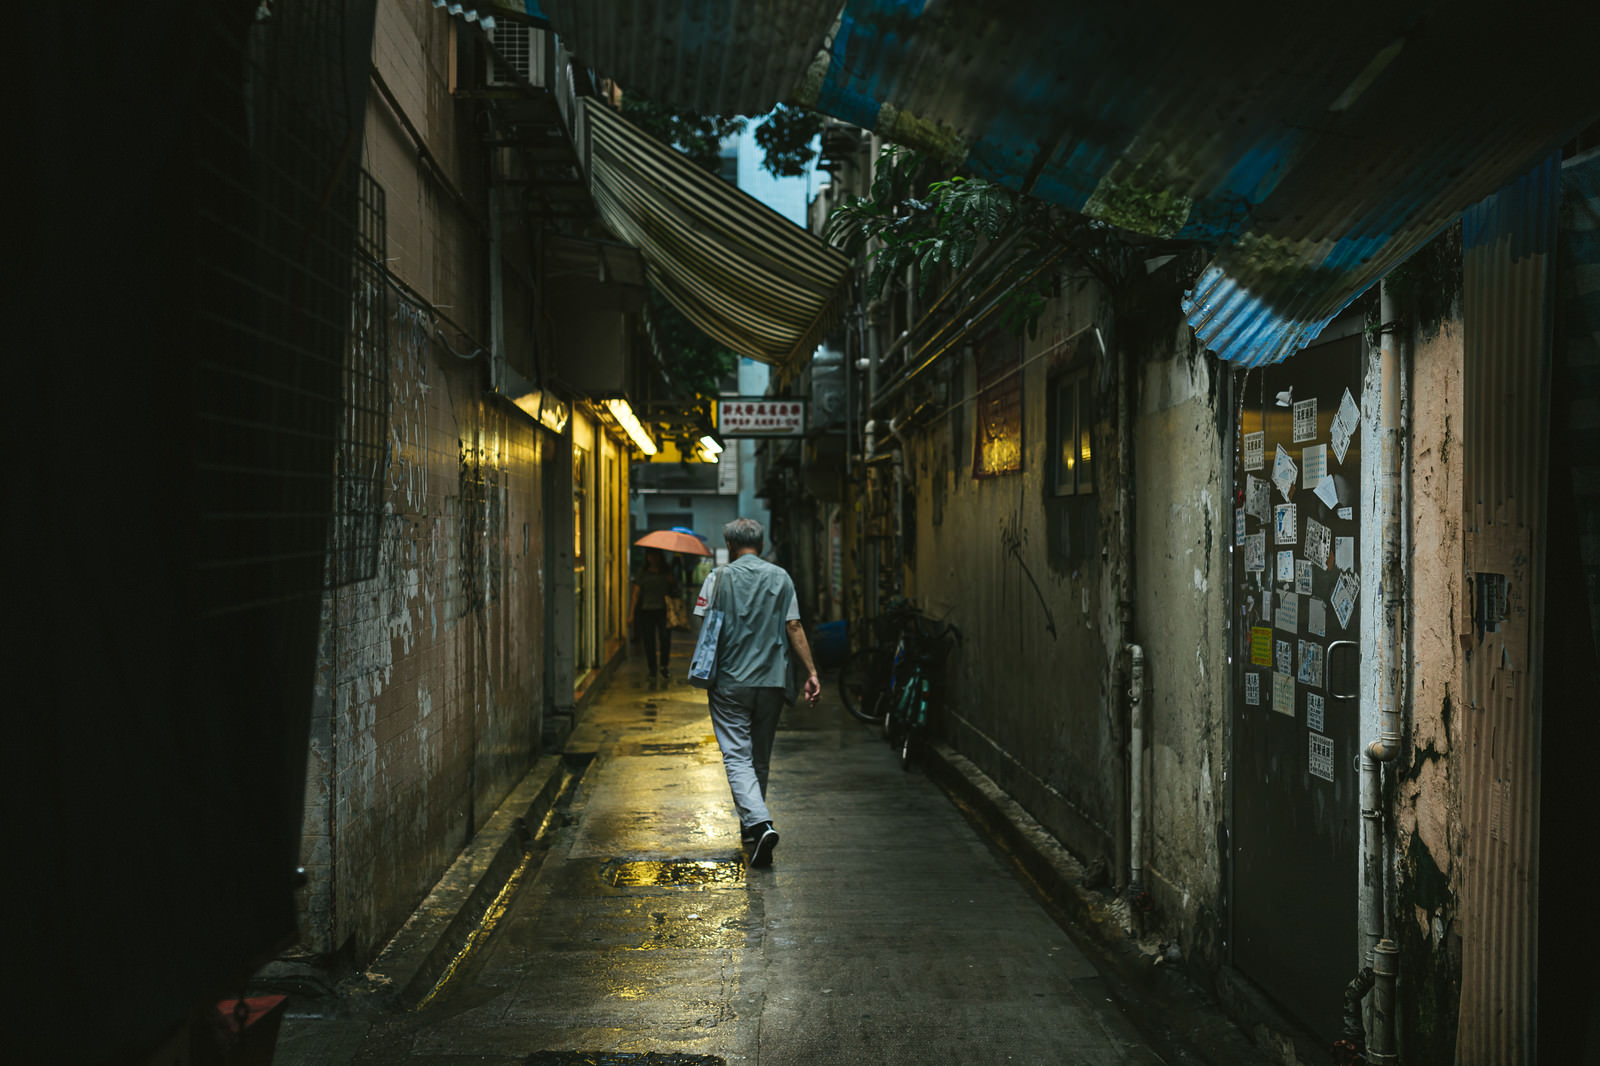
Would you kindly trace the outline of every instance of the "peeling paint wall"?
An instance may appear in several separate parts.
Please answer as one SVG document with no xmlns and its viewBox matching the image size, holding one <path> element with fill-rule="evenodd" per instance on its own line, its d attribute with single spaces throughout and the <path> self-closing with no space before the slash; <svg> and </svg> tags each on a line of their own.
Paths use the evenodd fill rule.
<svg viewBox="0 0 1600 1066">
<path fill-rule="evenodd" d="M 1226 445 L 1218 425 L 1228 426 L 1222 365 L 1202 351 L 1186 329 L 1167 337 L 1164 351 L 1154 345 L 1142 367 L 1134 426 L 1137 578 L 1134 639 L 1143 645 L 1146 658 L 1146 827 L 1145 886 L 1157 908 L 1154 921 L 1166 937 L 1178 939 L 1187 953 L 1221 962 L 1221 884 L 1228 713 L 1227 603 L 1230 598 L 1227 547 L 1233 532 Z"/>
<path fill-rule="evenodd" d="M 336 590 L 332 622 L 336 772 L 334 783 L 335 943 L 352 942 L 363 957 L 406 918 L 482 822 L 531 764 L 539 746 L 543 607 L 537 571 L 543 550 L 540 481 L 541 434 L 514 409 L 478 395 L 475 368 L 452 365 L 433 355 L 423 373 L 433 384 L 416 426 L 397 402 L 393 417 L 401 437 L 416 432 L 421 448 L 394 455 L 376 579 Z"/>
<path fill-rule="evenodd" d="M 305 948 L 369 959 L 414 910 L 475 831 L 532 764 L 540 748 L 545 649 L 545 483 L 551 440 L 519 410 L 486 390 L 487 368 L 479 339 L 486 335 L 486 242 L 476 223 L 423 165 L 390 104 L 372 92 L 363 163 L 386 194 L 389 286 L 387 454 L 375 574 L 335 588 L 325 596 L 308 770 L 304 857 L 310 877 L 302 917 Z M 475 196 L 482 192 L 477 135 L 448 91 L 449 16 L 424 5 L 387 0 L 378 7 L 373 64 L 454 185 Z"/>
<path fill-rule="evenodd" d="M 1445 1064 L 1454 1061 L 1456 1017 L 1459 1000 L 1461 938 L 1455 886 L 1462 843 L 1459 786 L 1451 771 L 1451 756 L 1458 744 L 1462 687 L 1460 634 L 1470 622 L 1470 606 L 1465 602 L 1461 432 L 1463 340 L 1461 319 L 1453 316 L 1420 331 L 1413 341 L 1408 486 L 1412 549 L 1410 570 L 1411 630 L 1409 743 L 1404 747 L 1394 790 L 1394 824 L 1399 898 L 1393 912 L 1406 975 L 1402 992 L 1401 1035 L 1408 1062 Z"/>
</svg>

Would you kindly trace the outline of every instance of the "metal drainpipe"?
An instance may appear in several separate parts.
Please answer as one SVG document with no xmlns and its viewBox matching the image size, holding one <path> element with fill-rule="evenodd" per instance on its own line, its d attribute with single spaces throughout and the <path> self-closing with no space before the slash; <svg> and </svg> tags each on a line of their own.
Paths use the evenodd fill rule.
<svg viewBox="0 0 1600 1066">
<path fill-rule="evenodd" d="M 1132 435 L 1130 422 L 1131 390 L 1129 360 L 1124 346 L 1120 344 L 1116 358 L 1117 390 L 1117 477 L 1116 498 L 1119 558 L 1115 560 L 1119 634 L 1122 643 L 1133 644 L 1133 540 L 1130 486 L 1132 474 Z M 1127 789 L 1129 769 L 1120 758 L 1111 762 L 1114 771 L 1113 794 L 1116 798 L 1121 831 L 1113 833 L 1114 869 L 1120 878 L 1129 868 L 1129 850 L 1132 820 Z M 1115 750 L 1120 752 L 1128 740 L 1125 723 L 1120 715 L 1112 714 L 1113 727 L 1119 735 L 1114 737 Z M 1104 339 L 1099 328 L 1095 326 L 1094 334 L 1103 358 L 1107 355 Z"/>
<path fill-rule="evenodd" d="M 1129 877 L 1129 895 L 1136 897 L 1143 891 L 1142 870 L 1144 790 L 1145 778 L 1143 764 L 1144 740 L 1143 708 L 1142 704 L 1145 669 L 1143 648 L 1139 644 L 1131 643 L 1126 646 L 1129 655 L 1130 681 L 1128 689 L 1130 741 L 1130 768 Z"/>
<path fill-rule="evenodd" d="M 1387 859 L 1383 828 L 1382 767 L 1396 758 L 1401 742 L 1399 705 L 1403 598 L 1401 484 L 1400 352 L 1393 326 L 1398 317 L 1396 301 L 1387 282 L 1380 284 L 1379 405 L 1381 573 L 1377 591 L 1380 596 L 1379 630 L 1374 643 L 1377 661 L 1379 736 L 1366 745 L 1361 762 L 1362 862 L 1359 908 L 1366 958 L 1374 977 L 1368 1053 L 1370 1063 L 1397 1063 L 1393 1006 L 1399 959 L 1397 947 L 1387 934 L 1389 908 L 1385 899 Z"/>
<path fill-rule="evenodd" d="M 494 149 L 489 149 L 488 225 L 488 248 L 490 335 L 492 354 L 490 360 L 491 387 L 498 390 L 505 388 L 506 352 L 504 304 L 502 209 L 501 196 L 502 186 L 496 179 L 497 170 Z M 492 112 L 488 112 L 488 136 L 492 140 L 497 137 L 498 129 Z"/>
<path fill-rule="evenodd" d="M 870 308 L 866 331 L 868 367 L 865 415 L 865 475 L 870 490 L 877 476 L 870 464 L 874 456 L 876 423 L 873 414 L 873 407 L 878 398 L 878 366 L 880 351 L 880 338 Z M 864 609 L 867 617 L 875 617 L 879 612 L 879 595 L 880 539 L 864 538 L 863 548 L 864 562 Z M 867 514 L 864 507 L 863 518 Z"/>
</svg>

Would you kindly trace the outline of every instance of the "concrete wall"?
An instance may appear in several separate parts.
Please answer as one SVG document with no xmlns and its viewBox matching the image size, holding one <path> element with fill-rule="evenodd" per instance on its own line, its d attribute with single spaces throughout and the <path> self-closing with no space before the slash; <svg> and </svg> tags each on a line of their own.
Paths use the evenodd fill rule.
<svg viewBox="0 0 1600 1066">
<path fill-rule="evenodd" d="M 952 700 L 945 733 L 958 748 L 1081 855 L 1109 856 L 1116 810 L 1103 767 L 1114 756 L 1110 741 L 1116 618 L 1112 568 L 1092 549 L 1077 566 L 1053 565 L 1049 557 L 1044 483 L 1048 466 L 1047 411 L 1049 374 L 1082 350 L 1069 337 L 1095 320 L 1096 294 L 1086 289 L 1054 303 L 1023 350 L 1023 469 L 983 480 L 973 476 L 975 370 L 970 356 L 960 362 L 952 394 L 965 398 L 909 440 L 904 470 L 916 499 L 914 548 L 907 556 L 905 591 L 934 617 L 948 616 L 966 635 L 948 664 Z M 1095 501 L 1101 545 L 1115 542 L 1109 479 L 1103 479 Z M 1109 462 L 1113 404 L 1108 394 L 1100 400 L 1095 456 Z M 1084 356 L 1086 368 L 1099 367 L 1097 351 Z"/>
<path fill-rule="evenodd" d="M 1126 840 L 1122 769 L 1127 737 L 1122 648 L 1127 639 L 1143 644 L 1147 667 L 1145 879 L 1163 933 L 1221 962 L 1222 827 L 1225 815 L 1229 489 L 1225 372 L 1169 313 L 1120 331 L 1135 378 L 1130 409 L 1132 558 L 1124 558 L 1118 516 L 1116 337 L 1109 304 L 1097 287 L 1070 281 L 1050 306 L 1023 350 L 1024 460 L 1021 472 L 980 480 L 972 475 L 975 372 L 970 356 L 961 362 L 952 391 L 966 402 L 908 436 L 904 471 L 915 497 L 915 546 L 904 569 L 905 591 L 935 618 L 947 614 L 968 636 L 951 660 L 948 739 L 1086 862 L 1104 862 L 1113 880 L 1127 873 L 1112 866 Z M 1056 374 L 1084 374 L 1096 401 L 1093 437 L 1096 490 L 1071 534 L 1079 543 L 1070 557 L 1062 550 L 1060 504 L 1050 493 L 1049 384 Z M 1132 632 L 1124 637 L 1118 606 L 1122 579 L 1132 582 Z M 1112 345 L 1103 356 L 1086 330 L 1099 322 Z"/>
<path fill-rule="evenodd" d="M 1186 328 L 1155 339 L 1141 368 L 1134 432 L 1136 596 L 1132 639 L 1143 645 L 1146 658 L 1146 826 L 1145 885 L 1157 907 L 1156 923 L 1189 950 L 1220 962 L 1222 833 L 1226 804 L 1228 658 L 1227 605 L 1231 600 L 1227 548 L 1232 539 L 1228 435 L 1232 435 L 1223 377 L 1228 371 L 1200 349 Z"/>
<path fill-rule="evenodd" d="M 1411 522 L 1410 591 L 1411 602 L 1409 736 L 1397 768 L 1393 809 L 1399 897 L 1393 911 L 1406 974 L 1401 1029 L 1413 1062 L 1452 1062 L 1460 976 L 1460 940 L 1455 883 L 1463 844 L 1459 784 L 1451 769 L 1451 755 L 1460 743 L 1459 715 L 1464 714 L 1461 634 L 1472 622 L 1464 582 L 1462 403 L 1463 333 L 1460 317 L 1451 317 L 1418 331 L 1413 340 L 1411 367 L 1410 462 L 1406 481 Z"/>
<path fill-rule="evenodd" d="M 451 29 L 446 14 L 405 0 L 383 0 L 378 9 L 373 61 L 396 102 L 370 94 L 363 164 L 386 192 L 388 285 L 381 304 L 388 324 L 387 450 L 376 572 L 325 594 L 308 777 L 303 857 L 310 874 L 302 917 L 303 948 L 322 955 L 343 950 L 358 960 L 370 958 L 402 923 L 538 754 L 546 693 L 545 478 L 567 476 L 545 468 L 554 439 L 508 402 L 488 392 L 488 364 L 482 349 L 487 333 L 487 241 L 469 204 L 482 202 L 481 149 L 466 106 L 449 95 Z M 396 103 L 444 170 L 443 179 L 422 165 Z"/>
</svg>

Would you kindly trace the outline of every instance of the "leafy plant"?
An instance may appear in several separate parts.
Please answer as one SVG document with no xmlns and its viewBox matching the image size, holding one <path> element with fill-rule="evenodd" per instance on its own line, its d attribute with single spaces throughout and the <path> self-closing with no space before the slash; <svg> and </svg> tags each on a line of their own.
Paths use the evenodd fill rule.
<svg viewBox="0 0 1600 1066">
<path fill-rule="evenodd" d="M 912 278 L 920 296 L 957 278 L 985 248 L 1004 243 L 1002 253 L 979 265 L 969 283 L 975 292 L 1003 285 L 998 311 L 1001 322 L 1014 332 L 1033 327 L 1046 304 L 1052 280 L 1039 270 L 1053 256 L 1064 254 L 1115 291 L 1144 257 L 1167 246 L 1128 235 L 1103 222 L 1035 200 L 984 178 L 956 176 L 938 179 L 935 161 L 901 146 L 890 146 L 880 155 L 868 197 L 847 197 L 831 211 L 823 232 L 826 238 L 849 254 L 867 256 L 866 295 L 869 301 Z"/>
<path fill-rule="evenodd" d="M 672 390 L 678 397 L 715 396 L 720 392 L 721 384 L 737 366 L 738 356 L 705 333 L 655 289 L 650 288 L 650 314 L 656 338 L 671 377 Z"/>
<path fill-rule="evenodd" d="M 637 126 L 666 145 L 674 148 L 702 169 L 715 173 L 720 170 L 722 142 L 728 137 L 739 134 L 746 126 L 746 118 L 704 115 L 672 109 L 628 91 L 622 96 L 621 113 Z"/>
<path fill-rule="evenodd" d="M 806 109 L 780 104 L 754 127 L 754 140 L 763 152 L 763 168 L 776 177 L 804 177 L 818 153 L 812 146 L 822 129 L 822 117 Z"/>
</svg>

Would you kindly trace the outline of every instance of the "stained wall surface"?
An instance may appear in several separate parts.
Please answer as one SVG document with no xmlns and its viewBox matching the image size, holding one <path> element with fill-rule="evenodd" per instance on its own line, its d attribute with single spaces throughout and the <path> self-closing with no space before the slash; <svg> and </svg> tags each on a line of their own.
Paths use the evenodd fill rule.
<svg viewBox="0 0 1600 1066">
<path fill-rule="evenodd" d="M 979 392 L 976 368 L 970 355 L 954 371 L 949 409 L 912 438 L 905 460 L 908 491 L 915 494 L 913 550 L 907 554 L 907 592 L 933 617 L 949 617 L 967 636 L 948 663 L 952 699 L 945 730 L 952 743 L 1081 856 L 1109 857 L 1116 809 L 1105 766 L 1112 759 L 1111 720 L 1116 618 L 1112 571 L 1100 551 L 1114 543 L 1110 484 L 1083 498 L 1090 541 L 1072 561 L 1051 553 L 1045 482 L 1049 467 L 1050 383 L 1064 375 L 1082 378 L 1090 390 L 1100 392 L 1102 361 L 1096 348 L 1079 343 L 1097 308 L 1092 290 L 1057 299 L 1015 357 L 1021 379 L 1021 470 L 989 477 L 974 476 L 975 443 L 986 430 L 988 395 Z M 1113 391 L 1098 399 L 1094 455 L 1109 457 Z"/>
<path fill-rule="evenodd" d="M 1186 945 L 1198 937 L 1213 949 L 1220 923 L 1218 840 L 1223 813 L 1226 673 L 1226 467 L 1218 410 L 1227 391 L 1216 361 L 1197 349 L 1180 322 L 1118 332 L 1098 288 L 1069 282 L 1043 313 L 1037 335 L 1022 343 L 1022 469 L 990 478 L 974 477 L 974 453 L 985 416 L 974 359 L 968 355 L 951 384 L 949 410 L 909 436 L 904 475 L 915 496 L 913 549 L 907 554 L 906 588 L 932 616 L 950 616 L 969 636 L 950 661 L 951 699 L 945 730 L 950 741 L 1080 857 L 1121 879 L 1113 863 L 1127 852 L 1124 758 L 1128 735 L 1124 644 L 1137 639 L 1147 656 L 1145 877 L 1161 917 Z M 1072 498 L 1058 495 L 1054 458 L 1058 386 L 1074 381 L 1091 396 L 1093 491 Z M 1129 408 L 1132 477 L 1119 495 L 1116 360 L 1117 343 L 1127 343 L 1133 381 Z M 1127 507 L 1133 531 L 1127 547 L 1119 536 L 1119 508 Z M 1118 603 L 1130 589 L 1132 629 L 1125 633 Z"/>
<path fill-rule="evenodd" d="M 1146 827 L 1145 883 L 1158 909 L 1161 927 L 1180 939 L 1185 951 L 1220 959 L 1222 850 L 1226 779 L 1228 666 L 1226 630 L 1233 506 L 1229 496 L 1232 426 L 1225 400 L 1227 370 L 1184 330 L 1157 340 L 1142 368 L 1134 424 L 1136 595 L 1134 637 L 1146 653 Z"/>
<path fill-rule="evenodd" d="M 302 853 L 309 875 L 302 917 L 303 946 L 317 953 L 346 952 L 369 959 L 408 916 L 538 754 L 545 693 L 545 477 L 554 438 L 487 387 L 486 239 L 469 204 L 482 201 L 476 135 L 449 90 L 451 36 L 448 16 L 425 5 L 387 1 L 379 4 L 363 165 L 384 192 L 387 279 L 374 305 L 386 321 L 387 424 L 375 571 L 333 588 L 324 597 Z M 424 166 L 413 140 L 420 135 L 439 170 Z"/>
</svg>

